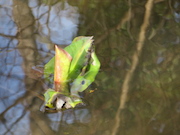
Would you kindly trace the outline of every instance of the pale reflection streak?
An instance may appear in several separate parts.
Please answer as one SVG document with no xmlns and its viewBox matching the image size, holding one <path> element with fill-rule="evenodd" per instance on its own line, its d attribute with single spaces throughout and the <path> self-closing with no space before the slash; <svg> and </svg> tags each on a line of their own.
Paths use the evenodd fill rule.
<svg viewBox="0 0 180 135">
<path fill-rule="evenodd" d="M 125 79 L 122 85 L 122 91 L 120 96 L 120 100 L 119 102 L 120 104 L 117 111 L 115 118 L 115 125 L 112 132 L 112 135 L 116 135 L 118 131 L 120 125 L 121 119 L 120 115 L 122 111 L 125 107 L 125 103 L 126 103 L 129 89 L 129 85 L 135 70 L 136 70 L 137 66 L 139 62 L 139 58 L 141 55 L 142 50 L 144 43 L 146 37 L 145 36 L 146 30 L 149 25 L 149 20 L 151 13 L 151 8 L 152 10 L 154 0 L 148 0 L 145 6 L 146 10 L 145 11 L 144 20 L 140 30 L 138 42 L 136 45 L 136 49 L 132 57 L 132 64 L 130 69 L 126 74 Z"/>
</svg>

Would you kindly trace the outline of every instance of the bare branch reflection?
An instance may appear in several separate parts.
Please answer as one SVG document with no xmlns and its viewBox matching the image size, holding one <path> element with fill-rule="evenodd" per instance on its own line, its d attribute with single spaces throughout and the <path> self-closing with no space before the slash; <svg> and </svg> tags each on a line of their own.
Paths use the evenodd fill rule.
<svg viewBox="0 0 180 135">
<path fill-rule="evenodd" d="M 111 0 L 102 1 L 102 0 L 91 1 L 85 0 L 77 1 L 71 0 L 67 1 L 59 0 L 0 0 L 0 104 L 0 134 L 43 134 L 96 135 L 101 134 L 105 135 L 114 134 L 133 134 L 137 135 L 142 134 L 152 135 L 163 134 L 179 134 L 179 103 L 180 95 L 179 90 L 180 86 L 179 82 L 180 40 L 179 10 L 180 4 L 178 0 L 167 1 L 163 0 L 154 0 L 153 7 L 149 13 L 151 13 L 151 18 L 147 15 L 148 7 L 146 1 L 140 0 L 133 1 Z M 83 99 L 87 105 L 83 108 L 72 109 L 50 114 L 43 114 L 39 110 L 44 98 L 43 94 L 45 90 L 53 85 L 43 79 L 43 67 L 54 55 L 54 44 L 62 45 L 64 47 L 70 44 L 72 39 L 77 36 L 94 36 L 95 39 L 96 53 L 101 62 L 101 69 L 95 81 L 86 92 L 82 94 Z"/>
<path fill-rule="evenodd" d="M 130 82 L 132 79 L 134 73 L 136 69 L 139 62 L 139 59 L 141 56 L 142 49 L 145 41 L 145 36 L 147 28 L 149 25 L 150 18 L 151 12 L 153 5 L 154 0 L 148 0 L 145 6 L 146 9 L 144 17 L 144 21 L 142 25 L 140 30 L 138 42 L 136 46 L 136 49 L 132 57 L 132 64 L 130 69 L 126 74 L 125 79 L 122 85 L 122 91 L 120 97 L 120 104 L 117 111 L 115 119 L 116 120 L 114 128 L 112 132 L 112 135 L 116 135 L 118 131 L 119 125 L 120 127 L 121 117 L 120 118 L 122 111 L 125 107 L 125 103 L 126 103 L 129 90 Z"/>
</svg>

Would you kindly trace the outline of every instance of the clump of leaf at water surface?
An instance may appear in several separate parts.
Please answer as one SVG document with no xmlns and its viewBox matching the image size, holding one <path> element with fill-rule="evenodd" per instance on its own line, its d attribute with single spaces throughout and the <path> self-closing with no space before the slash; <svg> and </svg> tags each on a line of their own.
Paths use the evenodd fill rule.
<svg viewBox="0 0 180 135">
<path fill-rule="evenodd" d="M 82 101 L 78 93 L 84 91 L 94 80 L 98 72 L 100 67 L 100 63 L 95 53 L 94 48 L 92 44 L 93 40 L 92 37 L 87 37 L 81 36 L 75 38 L 70 45 L 63 49 L 62 49 L 57 46 L 55 46 L 55 53 L 56 51 L 55 57 L 54 57 L 45 65 L 44 74 L 45 79 L 49 80 L 54 80 L 54 89 L 48 89 L 44 95 L 45 97 L 45 110 L 51 109 L 60 110 L 63 108 L 74 108 L 77 104 L 81 104 L 83 102 Z M 54 79 L 52 79 L 52 75 L 54 75 Z"/>
</svg>

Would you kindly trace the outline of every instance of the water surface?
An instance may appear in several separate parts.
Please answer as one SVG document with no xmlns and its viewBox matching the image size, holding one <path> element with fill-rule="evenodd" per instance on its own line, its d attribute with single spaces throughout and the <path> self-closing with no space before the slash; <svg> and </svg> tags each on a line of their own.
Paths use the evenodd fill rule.
<svg viewBox="0 0 180 135">
<path fill-rule="evenodd" d="M 137 46 L 140 41 L 140 33 L 146 17 L 146 10 L 145 6 L 148 1 L 139 0 L 131 1 L 113 0 L 100 1 L 102 0 L 93 1 L 83 0 L 79 1 L 43 0 L 1 0 L 0 3 L 0 134 L 5 135 L 17 135 L 21 134 L 26 135 L 30 134 L 37 135 L 51 134 L 70 135 L 110 135 L 114 132 L 116 126 L 118 125 L 117 135 L 178 135 L 180 131 L 180 94 L 179 90 L 180 86 L 180 53 L 180 2 L 177 0 L 170 1 L 160 0 L 154 0 L 148 21 L 148 26 L 144 34 L 145 38 L 142 43 L 142 47 L 139 54 L 137 50 Z M 35 66 L 41 68 L 54 56 L 54 43 L 63 47 L 70 44 L 75 36 L 94 36 L 94 43 L 96 47 L 96 52 L 101 62 L 101 69 L 95 81 L 90 87 L 94 92 L 85 94 L 84 99 L 87 105 L 82 108 L 70 109 L 59 113 L 45 114 L 38 110 L 43 101 L 43 94 L 48 86 L 50 87 L 37 72 L 33 70 Z M 134 60 L 134 54 L 138 55 L 138 61 L 134 71 L 130 74 L 131 79 L 127 85 L 128 89 L 125 105 L 119 114 L 118 109 L 122 100 L 122 92 L 124 83 L 127 78 L 127 74 L 131 71 Z M 116 120 L 120 117 L 120 121 Z"/>
</svg>

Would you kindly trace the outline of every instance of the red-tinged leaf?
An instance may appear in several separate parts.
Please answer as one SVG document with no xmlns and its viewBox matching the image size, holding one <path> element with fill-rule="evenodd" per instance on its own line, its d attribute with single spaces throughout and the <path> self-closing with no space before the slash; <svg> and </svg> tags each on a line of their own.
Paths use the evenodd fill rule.
<svg viewBox="0 0 180 135">
<path fill-rule="evenodd" d="M 55 61 L 54 78 L 55 90 L 59 92 L 62 92 L 64 94 L 69 94 L 66 92 L 70 91 L 68 89 L 68 83 L 67 85 L 68 79 L 67 81 L 69 69 L 71 62 L 72 58 L 69 53 L 65 51 L 66 50 L 59 48 L 56 44 L 55 46 L 55 53 L 56 51 L 55 57 Z"/>
</svg>

